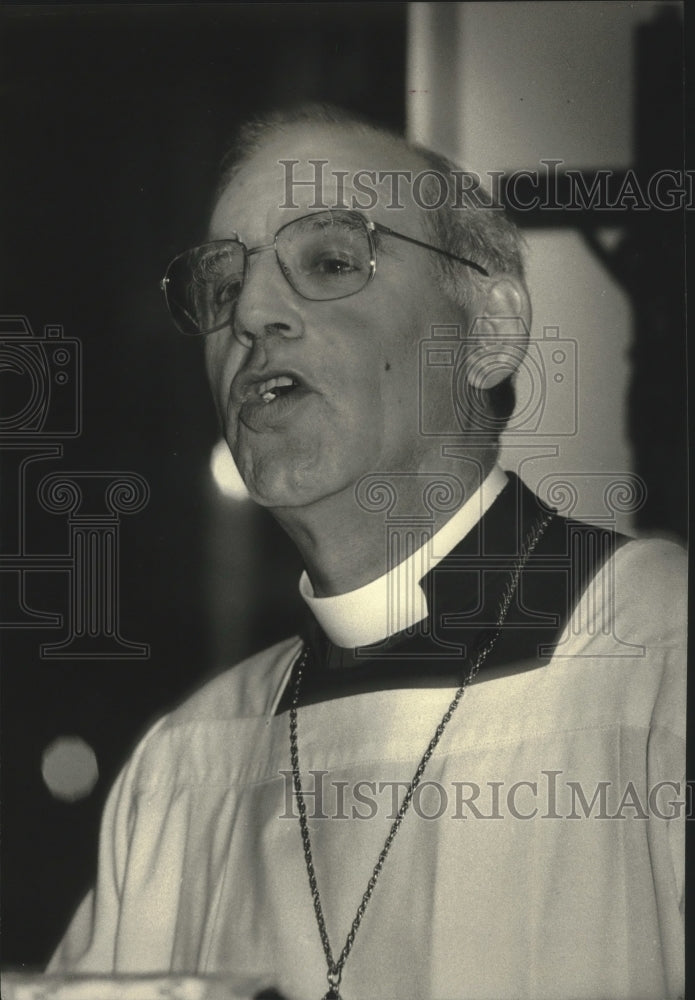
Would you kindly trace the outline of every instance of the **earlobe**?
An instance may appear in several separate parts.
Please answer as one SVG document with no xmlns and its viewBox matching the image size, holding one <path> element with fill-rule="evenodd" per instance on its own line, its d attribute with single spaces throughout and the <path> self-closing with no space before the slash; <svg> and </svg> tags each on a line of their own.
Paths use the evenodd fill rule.
<svg viewBox="0 0 695 1000">
<path fill-rule="evenodd" d="M 469 332 L 466 356 L 466 381 L 475 389 L 488 390 L 513 375 L 522 364 L 527 348 L 531 318 L 530 300 L 525 285 L 518 279 L 506 275 L 493 280 L 486 290 L 482 305 L 474 319 Z"/>
</svg>

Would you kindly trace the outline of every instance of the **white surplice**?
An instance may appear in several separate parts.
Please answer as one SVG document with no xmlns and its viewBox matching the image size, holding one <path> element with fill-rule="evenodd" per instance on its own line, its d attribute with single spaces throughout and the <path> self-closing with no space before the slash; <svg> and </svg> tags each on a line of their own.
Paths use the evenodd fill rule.
<svg viewBox="0 0 695 1000">
<path fill-rule="evenodd" d="M 345 967 L 341 989 L 344 1000 L 390 998 L 493 1000 L 665 1000 L 682 990 L 683 935 L 684 661 L 683 554 L 677 547 L 660 541 L 631 541 L 601 570 L 601 599 L 585 594 L 547 666 L 482 674 L 467 691 L 428 767 L 424 792 L 401 826 Z M 326 965 L 314 915 L 291 787 L 287 713 L 273 714 L 301 644 L 293 638 L 246 661 L 218 678 L 155 726 L 140 744 L 111 793 L 103 820 L 97 885 L 82 905 L 49 969 L 89 972 L 169 971 L 259 973 L 294 1000 L 319 999 L 326 990 Z M 334 954 L 339 953 L 391 822 L 402 781 L 408 781 L 454 691 L 437 687 L 369 692 L 309 705 L 299 710 L 299 749 L 305 791 L 321 788 L 324 800 L 307 799 L 318 883 Z"/>
</svg>

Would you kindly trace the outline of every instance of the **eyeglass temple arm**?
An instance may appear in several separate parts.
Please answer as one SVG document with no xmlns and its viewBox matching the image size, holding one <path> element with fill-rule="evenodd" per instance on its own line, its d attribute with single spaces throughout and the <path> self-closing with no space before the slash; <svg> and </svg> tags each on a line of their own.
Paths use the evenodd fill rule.
<svg viewBox="0 0 695 1000">
<path fill-rule="evenodd" d="M 465 264 L 484 276 L 489 278 L 489 273 L 484 267 L 469 259 L 452 253 L 443 249 L 394 231 L 380 223 L 371 223 L 376 230 L 383 233 L 403 240 L 417 246 L 440 254 L 448 258 Z"/>
</svg>

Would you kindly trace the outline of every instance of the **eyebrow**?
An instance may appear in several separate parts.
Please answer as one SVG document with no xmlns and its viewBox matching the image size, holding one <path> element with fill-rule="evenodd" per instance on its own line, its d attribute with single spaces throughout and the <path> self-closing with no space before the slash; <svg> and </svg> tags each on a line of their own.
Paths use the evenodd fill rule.
<svg viewBox="0 0 695 1000">
<path fill-rule="evenodd" d="M 334 219 L 327 216 L 334 214 L 329 210 L 322 210 L 299 217 L 294 220 L 290 220 L 279 228 L 296 223 L 302 223 L 302 228 L 331 229 L 331 223 L 347 230 L 363 232 L 365 223 L 370 221 L 358 214 L 351 211 L 348 215 L 348 210 L 339 210 L 345 213 L 339 215 L 336 211 Z M 316 217 L 320 217 L 318 221 L 314 221 Z"/>
<path fill-rule="evenodd" d="M 399 245 L 399 239 L 390 237 L 389 233 L 377 228 L 372 231 L 372 237 L 375 246 L 378 253 L 387 255 L 400 262 L 405 261 L 406 257 L 405 251 Z M 390 241 L 390 246 L 386 246 L 386 241 Z"/>
</svg>

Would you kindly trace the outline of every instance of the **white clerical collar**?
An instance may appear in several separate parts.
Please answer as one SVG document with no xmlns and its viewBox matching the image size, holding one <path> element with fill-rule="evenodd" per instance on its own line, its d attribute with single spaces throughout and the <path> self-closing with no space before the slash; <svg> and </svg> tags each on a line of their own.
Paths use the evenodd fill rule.
<svg viewBox="0 0 695 1000">
<path fill-rule="evenodd" d="M 426 597 L 420 582 L 470 531 L 484 515 L 507 483 L 507 474 L 496 464 L 480 487 L 428 541 L 381 577 L 353 591 L 329 597 L 316 597 L 307 574 L 303 572 L 299 582 L 300 593 L 328 637 L 335 645 L 345 648 L 354 648 L 378 642 L 425 619 L 428 614 Z"/>
</svg>

